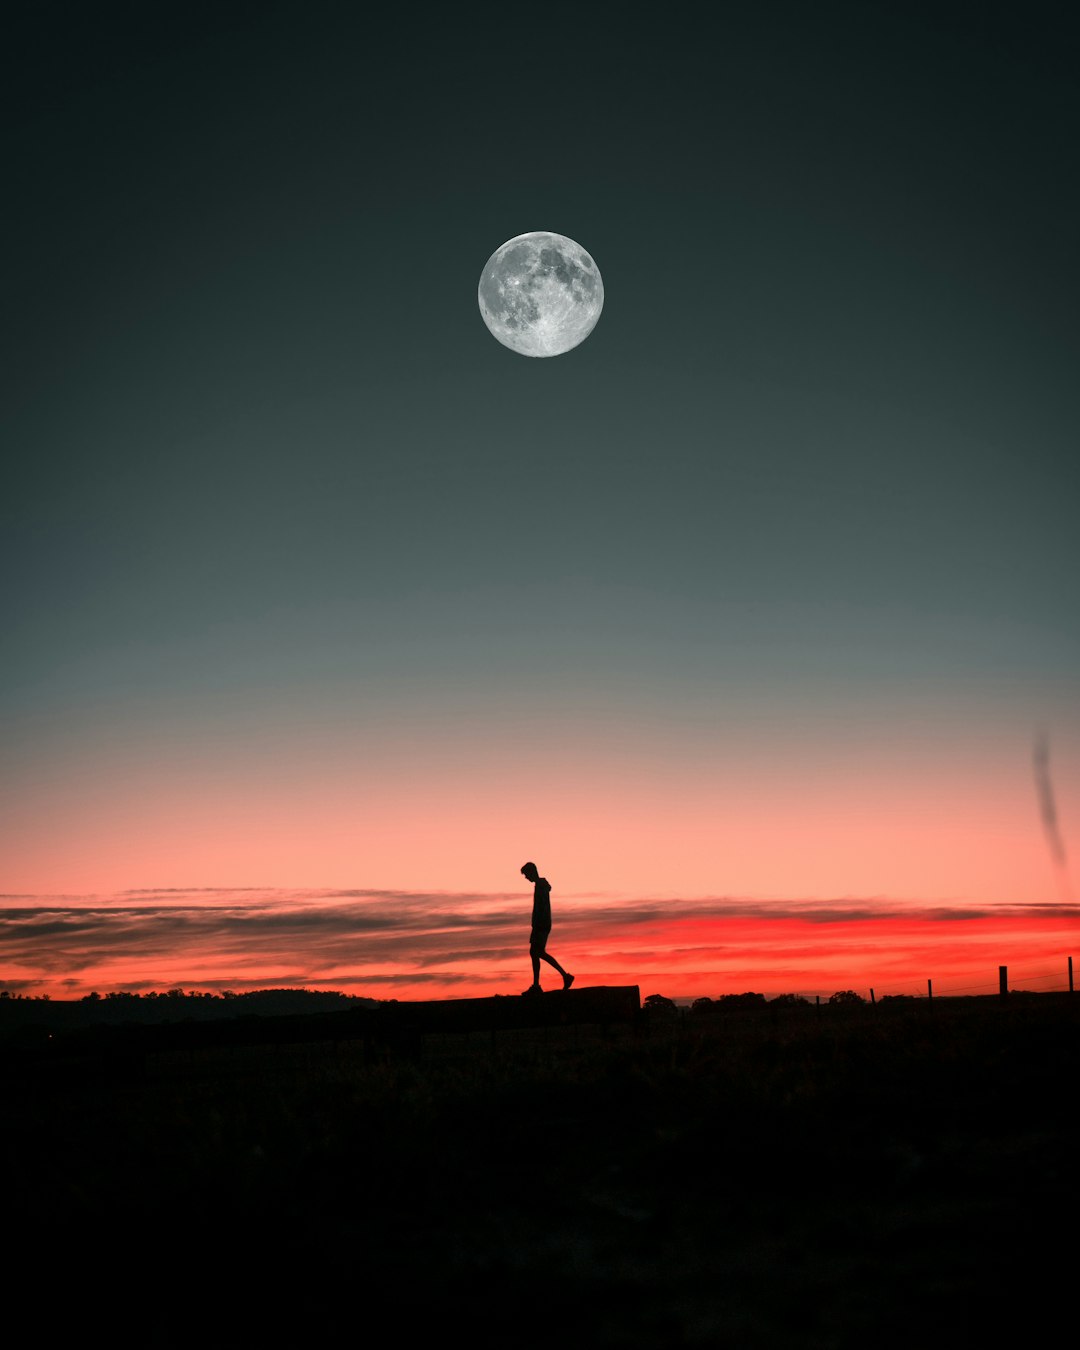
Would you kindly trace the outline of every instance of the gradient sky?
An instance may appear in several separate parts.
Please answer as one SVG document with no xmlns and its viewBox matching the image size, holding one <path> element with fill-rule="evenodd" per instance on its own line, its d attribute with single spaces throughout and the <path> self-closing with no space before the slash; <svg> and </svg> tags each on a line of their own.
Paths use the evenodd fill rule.
<svg viewBox="0 0 1080 1350">
<path fill-rule="evenodd" d="M 1079 221 L 1077 44 L 1066 5 L 723 5 L 371 11 L 341 4 L 16 5 L 3 98 L 3 600 L 0 987 L 34 991 L 307 983 L 373 993 L 511 992 L 524 984 L 528 895 L 517 868 L 533 857 L 555 888 L 554 952 L 570 951 L 584 978 L 672 994 L 898 985 L 935 974 L 993 988 L 999 962 L 1060 972 L 1078 929 L 1069 850 L 1080 847 Z M 597 259 L 607 299 L 595 333 L 567 356 L 530 361 L 497 345 L 479 319 L 475 288 L 487 256 L 510 236 L 539 228 L 571 235 Z M 1053 830 L 1032 769 L 1038 736 L 1048 745 Z"/>
</svg>

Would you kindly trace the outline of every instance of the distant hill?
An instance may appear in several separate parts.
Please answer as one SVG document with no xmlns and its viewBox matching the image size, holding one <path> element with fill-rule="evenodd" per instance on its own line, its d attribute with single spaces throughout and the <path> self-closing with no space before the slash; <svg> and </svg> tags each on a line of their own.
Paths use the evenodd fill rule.
<svg viewBox="0 0 1080 1350">
<path fill-rule="evenodd" d="M 152 1024 L 229 1019 L 252 1016 L 276 1016 L 333 1012 L 377 1006 L 380 1000 L 334 992 L 283 988 L 220 995 L 179 990 L 142 994 L 122 992 L 101 996 L 93 994 L 76 1001 L 0 997 L 0 1033 L 29 1026 L 52 1030 L 67 1030 L 102 1025 Z"/>
</svg>

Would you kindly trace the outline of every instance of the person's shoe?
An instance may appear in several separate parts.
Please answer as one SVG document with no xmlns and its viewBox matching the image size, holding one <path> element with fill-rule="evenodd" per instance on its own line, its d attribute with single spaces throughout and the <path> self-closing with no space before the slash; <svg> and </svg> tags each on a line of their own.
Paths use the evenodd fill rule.
<svg viewBox="0 0 1080 1350">
<path fill-rule="evenodd" d="M 522 996 L 527 996 L 540 994 L 543 992 L 542 987 L 538 984 L 532 985 L 524 991 Z"/>
<path fill-rule="evenodd" d="M 574 981 L 574 975 L 567 973 L 563 977 L 563 990 L 569 990 Z"/>
</svg>

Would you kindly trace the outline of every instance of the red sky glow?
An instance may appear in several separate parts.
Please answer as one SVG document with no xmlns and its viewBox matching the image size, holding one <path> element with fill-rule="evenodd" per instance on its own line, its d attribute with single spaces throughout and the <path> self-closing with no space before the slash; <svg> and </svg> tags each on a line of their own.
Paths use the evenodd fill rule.
<svg viewBox="0 0 1080 1350">
<path fill-rule="evenodd" d="M 529 898 L 516 893 L 482 896 L 370 891 L 300 892 L 252 890 L 188 892 L 149 891 L 108 896 L 7 897 L 0 919 L 8 989 L 69 999 L 87 993 L 177 987 L 215 991 L 275 987 L 333 988 L 370 997 L 415 999 L 515 993 L 527 982 L 526 931 Z M 643 992 L 686 998 L 747 991 L 828 995 L 841 987 L 874 994 L 925 994 L 929 978 L 938 994 L 993 992 L 999 964 L 1010 966 L 1012 987 L 1063 988 L 1080 918 L 1076 905 L 937 906 L 881 900 L 647 899 L 572 895 L 563 897 L 550 947 L 584 984 L 638 984 Z"/>
</svg>

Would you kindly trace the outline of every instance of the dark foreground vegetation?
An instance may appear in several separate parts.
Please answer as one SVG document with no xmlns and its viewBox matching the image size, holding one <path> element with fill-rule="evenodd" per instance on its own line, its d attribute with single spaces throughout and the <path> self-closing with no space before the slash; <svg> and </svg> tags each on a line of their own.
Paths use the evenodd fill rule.
<svg viewBox="0 0 1080 1350">
<path fill-rule="evenodd" d="M 652 1006 L 634 1023 L 426 1035 L 400 1042 L 343 1038 L 214 1045 L 141 1042 L 137 1054 L 95 1038 L 73 1039 L 57 1054 L 42 1042 L 4 1042 L 3 1150 L 9 1298 L 55 1337 L 94 1325 L 143 1344 L 427 1340 L 480 1345 L 827 1347 L 1035 1342 L 1074 1334 L 1080 997 L 1040 996 L 887 1005 L 750 1005 L 694 1016 Z"/>
</svg>

